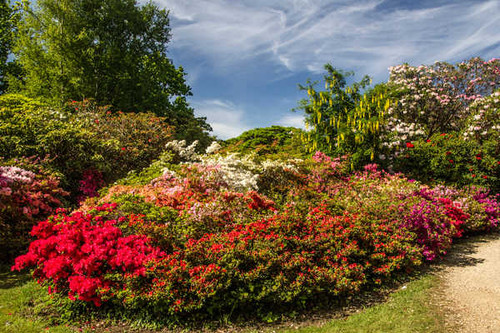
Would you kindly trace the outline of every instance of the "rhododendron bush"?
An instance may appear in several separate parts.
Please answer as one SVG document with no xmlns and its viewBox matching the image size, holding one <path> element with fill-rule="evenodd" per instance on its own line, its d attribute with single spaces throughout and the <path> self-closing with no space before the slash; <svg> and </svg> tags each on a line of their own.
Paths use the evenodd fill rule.
<svg viewBox="0 0 500 333">
<path fill-rule="evenodd" d="M 478 188 L 455 190 L 444 187 L 428 188 L 397 174 L 389 174 L 370 164 L 357 173 L 350 173 L 346 158 L 333 159 L 318 151 L 312 159 L 283 162 L 251 162 L 248 156 L 238 163 L 228 164 L 227 157 L 214 155 L 210 157 L 198 156 L 198 161 L 174 166 L 147 184 L 115 185 L 100 197 L 87 200 L 79 209 L 71 213 L 61 210 L 32 229 L 35 238 L 26 254 L 17 258 L 13 269 L 31 268 L 35 278 L 55 295 L 93 306 L 126 310 L 156 318 L 216 318 L 226 313 L 263 315 L 305 307 L 313 303 L 341 299 L 393 279 L 412 270 L 423 262 L 433 260 L 445 254 L 454 239 L 466 232 L 495 229 L 499 223 L 499 199 Z M 231 173 L 255 180 L 248 188 L 232 180 Z M 244 173 L 223 166 L 245 169 Z M 274 179 L 267 186 L 262 182 L 266 179 Z"/>
<path fill-rule="evenodd" d="M 68 194 L 60 188 L 58 178 L 42 167 L 37 161 L 25 159 L 15 161 L 3 162 L 7 165 L 0 166 L 0 262 L 8 261 L 25 249 L 30 241 L 29 230 L 40 220 L 45 218 L 54 212 L 56 208 L 62 206 L 62 198 Z"/>
</svg>

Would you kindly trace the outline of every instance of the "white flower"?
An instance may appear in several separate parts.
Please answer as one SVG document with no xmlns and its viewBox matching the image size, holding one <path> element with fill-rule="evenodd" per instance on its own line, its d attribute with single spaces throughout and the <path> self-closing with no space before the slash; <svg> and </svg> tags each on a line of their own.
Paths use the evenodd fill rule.
<svg viewBox="0 0 500 333">
<path fill-rule="evenodd" d="M 213 141 L 209 147 L 208 146 L 205 152 L 207 153 L 205 154 L 210 154 L 215 153 L 221 149 L 222 148 L 220 144 L 216 141 Z"/>
</svg>

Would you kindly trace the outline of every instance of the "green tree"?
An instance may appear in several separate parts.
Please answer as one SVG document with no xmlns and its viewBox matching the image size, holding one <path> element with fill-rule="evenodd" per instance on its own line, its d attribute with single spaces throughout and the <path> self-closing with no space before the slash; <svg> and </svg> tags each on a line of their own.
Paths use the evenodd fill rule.
<svg viewBox="0 0 500 333">
<path fill-rule="evenodd" d="M 167 118 L 170 123 L 178 128 L 195 126 L 199 133 L 211 128 L 201 119 L 196 119 L 192 110 L 186 102 L 186 97 L 191 94 L 190 88 L 185 81 L 185 74 L 181 66 L 176 68 L 166 54 L 170 36 L 168 12 L 159 8 L 150 2 L 141 7 L 136 0 L 39 0 L 34 4 L 24 1 L 18 26 L 19 32 L 14 49 L 17 58 L 25 73 L 23 78 L 12 83 L 13 88 L 23 92 L 29 96 L 50 99 L 53 104 L 62 105 L 69 100 L 93 99 L 100 105 L 112 105 L 115 109 L 132 112 L 143 111 L 150 111 Z"/>
<path fill-rule="evenodd" d="M 384 114 L 392 103 L 387 96 L 387 89 L 385 85 L 378 85 L 371 89 L 367 89 L 371 82 L 369 76 L 364 76 L 361 81 L 348 85 L 346 78 L 354 74 L 350 72 L 343 72 L 334 68 L 331 64 L 326 64 L 325 68 L 327 72 L 324 76 L 325 90 L 321 91 L 314 90 L 317 83 L 308 81 L 305 86 L 299 85 L 300 89 L 307 91 L 308 98 L 300 101 L 298 108 L 304 110 L 306 118 L 306 124 L 311 129 L 302 135 L 302 139 L 310 152 L 319 151 L 335 156 L 347 154 L 351 156 L 353 167 L 357 167 L 369 161 L 373 161 L 380 148 L 380 135 L 384 119 Z"/>
<path fill-rule="evenodd" d="M 13 40 L 16 17 L 17 17 L 15 12 L 9 5 L 9 1 L 5 0 L 0 0 L 0 94 L 4 94 L 7 89 L 7 75 L 16 73 L 16 66 L 10 57 Z"/>
</svg>

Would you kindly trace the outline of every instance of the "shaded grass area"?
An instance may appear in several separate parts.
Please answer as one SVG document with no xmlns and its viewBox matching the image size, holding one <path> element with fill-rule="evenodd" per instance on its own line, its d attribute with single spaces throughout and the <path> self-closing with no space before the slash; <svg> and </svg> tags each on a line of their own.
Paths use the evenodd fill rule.
<svg viewBox="0 0 500 333">
<path fill-rule="evenodd" d="M 46 317 L 35 314 L 43 310 L 40 306 L 48 300 L 48 296 L 45 290 L 36 284 L 27 273 L 14 273 L 10 271 L 8 266 L 0 266 L 0 332 L 30 333 L 49 332 L 60 333 L 73 332 L 75 331 L 66 326 L 54 325 L 49 316 Z"/>
<path fill-rule="evenodd" d="M 431 274 L 425 274 L 417 279 L 404 285 L 396 292 L 392 294 L 387 302 L 372 306 L 343 319 L 336 319 L 326 323 L 319 327 L 314 324 L 300 329 L 288 329 L 280 330 L 281 333 L 293 332 L 308 333 L 355 332 L 444 332 L 444 323 L 439 316 L 435 316 L 438 310 L 431 305 L 430 298 L 434 288 L 438 283 L 438 278 Z"/>
<path fill-rule="evenodd" d="M 290 332 L 311 333 L 348 332 L 441 332 L 445 331 L 441 316 L 435 316 L 440 311 L 431 305 L 430 298 L 435 287 L 439 285 L 438 279 L 435 275 L 427 273 L 404 285 L 389 297 L 388 301 L 364 308 L 359 308 L 358 312 L 344 318 L 329 320 L 293 322 L 261 327 L 257 329 L 229 327 L 226 331 L 255 332 L 277 332 L 286 333 Z M 80 331 L 74 326 L 87 327 L 87 325 L 63 326 L 54 324 L 54 314 L 44 312 L 43 308 L 49 297 L 45 290 L 32 281 L 28 274 L 13 273 L 9 271 L 7 267 L 1 267 L 0 274 L 0 332 L 56 332 L 60 333 Z M 104 332 L 132 331 L 137 332 L 152 332 L 148 330 L 142 330 L 125 325 L 113 326 L 106 325 L 106 329 L 88 330 L 84 328 L 83 331 Z M 219 328 L 216 332 L 225 332 L 225 328 Z M 168 329 L 161 332 L 169 332 Z"/>
</svg>

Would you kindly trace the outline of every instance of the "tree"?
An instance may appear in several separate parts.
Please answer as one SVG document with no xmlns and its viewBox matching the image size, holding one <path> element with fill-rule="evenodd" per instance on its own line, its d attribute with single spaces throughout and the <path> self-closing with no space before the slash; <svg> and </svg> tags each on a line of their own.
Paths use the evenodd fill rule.
<svg viewBox="0 0 500 333">
<path fill-rule="evenodd" d="M 15 73 L 16 65 L 9 57 L 11 53 L 15 24 L 16 15 L 14 10 L 9 5 L 9 1 L 5 0 L 0 0 L 0 94 L 3 94 L 7 89 L 7 76 L 11 73 Z"/>
<path fill-rule="evenodd" d="M 135 0 L 38 0 L 34 6 L 25 1 L 21 13 L 18 38 L 14 50 L 17 58 L 25 73 L 23 78 L 12 83 L 13 87 L 33 97 L 43 97 L 58 105 L 62 105 L 69 100 L 93 99 L 100 105 L 111 105 L 114 109 L 132 112 L 143 111 L 151 111 L 168 119 L 170 123 L 178 127 L 196 125 L 199 133 L 211 128 L 201 119 L 195 118 L 192 110 L 186 102 L 186 97 L 191 94 L 190 88 L 185 81 L 185 74 L 182 67 L 176 68 L 166 54 L 170 35 L 168 11 L 160 9 L 150 2 L 140 7 Z"/>
<path fill-rule="evenodd" d="M 300 89 L 307 91 L 308 98 L 299 102 L 299 109 L 304 109 L 306 124 L 313 129 L 302 135 L 302 139 L 310 152 L 319 151 L 336 156 L 347 154 L 351 156 L 352 167 L 358 167 L 374 159 L 379 152 L 381 131 L 384 123 L 384 114 L 392 103 L 387 96 L 387 90 L 385 85 L 379 85 L 367 90 L 371 80 L 368 76 L 364 76 L 361 81 L 347 85 L 346 78 L 354 74 L 350 72 L 346 73 L 336 69 L 328 63 L 325 67 L 327 72 L 324 76 L 325 86 L 325 91 L 315 91 L 315 83 L 307 82 L 306 86 L 299 85 Z"/>
</svg>

